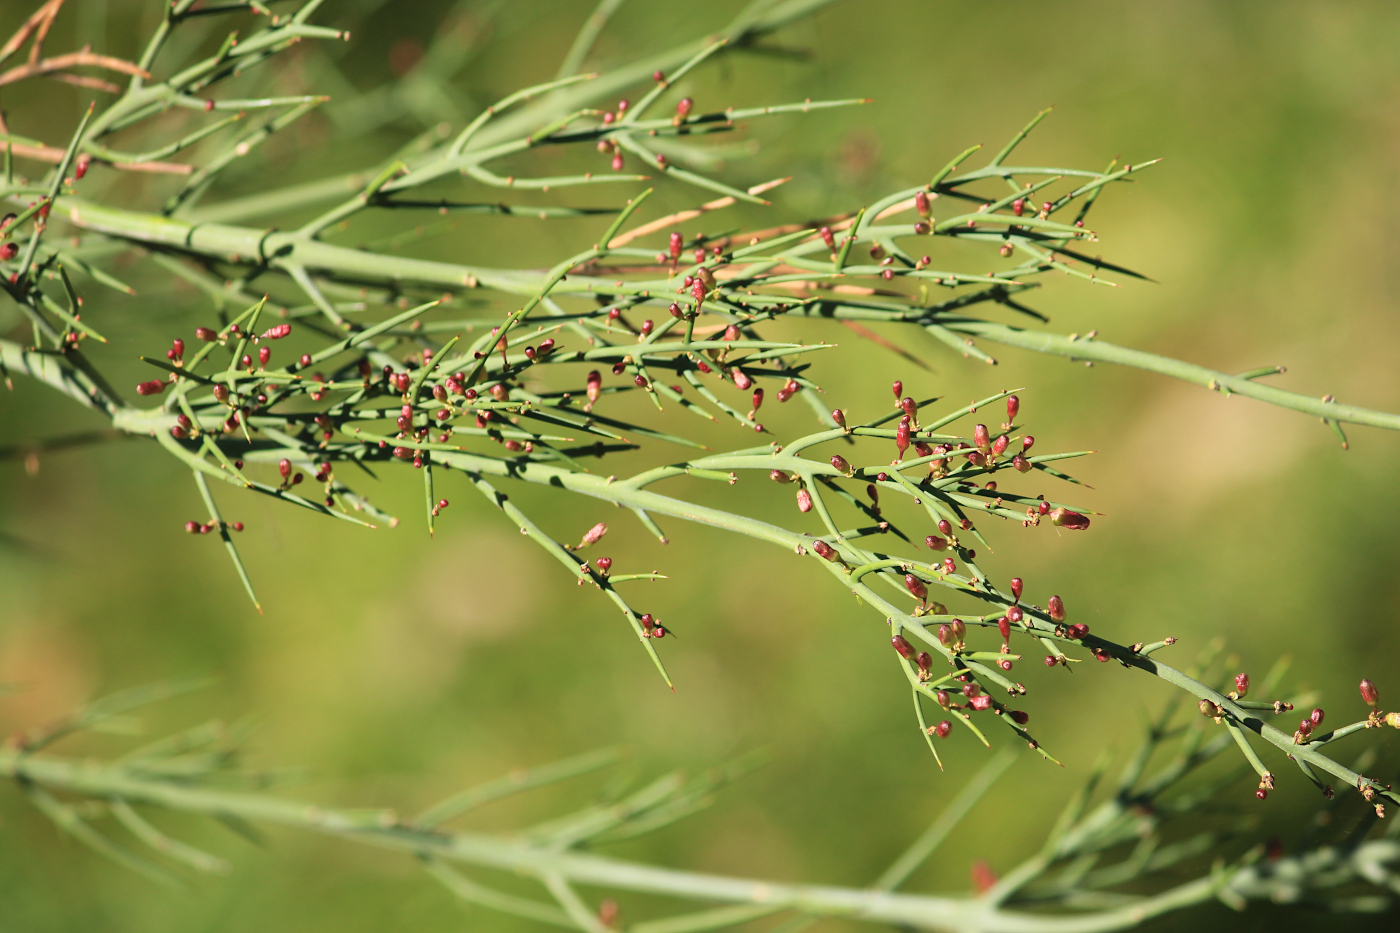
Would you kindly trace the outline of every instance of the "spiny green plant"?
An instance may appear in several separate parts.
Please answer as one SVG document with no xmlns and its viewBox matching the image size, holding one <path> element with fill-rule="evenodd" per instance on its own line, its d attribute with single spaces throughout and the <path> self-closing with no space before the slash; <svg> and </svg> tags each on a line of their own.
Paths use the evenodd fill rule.
<svg viewBox="0 0 1400 933">
<path fill-rule="evenodd" d="M 1400 843 L 1393 820 L 1379 838 L 1371 838 L 1379 818 L 1347 797 L 1327 801 L 1329 816 L 1295 839 L 1250 846 L 1255 829 L 1250 820 L 1210 814 L 1211 801 L 1238 780 L 1238 770 L 1199 773 L 1233 742 L 1196 716 L 1183 721 L 1175 699 L 1150 724 L 1144 740 L 1111 783 L 1105 783 L 1106 759 L 1070 799 L 1039 849 L 998 879 L 982 863 L 974 864 L 972 895 L 903 893 L 899 891 L 925 862 L 960 871 L 971 843 L 960 843 L 956 853 L 939 853 L 942 843 L 968 835 L 958 824 L 1014 761 L 1008 749 L 989 760 L 930 826 L 867 888 L 845 888 L 699 873 L 609 856 L 596 850 L 664 828 L 708 805 L 716 790 L 750 766 L 744 760 L 691 778 L 677 771 L 640 786 L 613 782 L 588 807 L 505 835 L 450 828 L 451 823 L 505 797 L 616 765 L 619 753 L 607 749 L 523 771 L 458 792 L 409 819 L 387 809 L 337 809 L 307 804 L 268 793 L 269 772 L 241 767 L 239 750 L 247 730 L 210 722 L 154 741 L 110 761 L 67 758 L 43 752 L 52 743 L 79 730 L 99 730 L 141 706 L 191 688 L 191 682 L 139 688 L 104 698 L 53 725 L 16 736 L 0 751 L 0 775 L 14 780 L 36 807 L 76 840 L 159 883 L 180 883 L 176 866 L 214 874 L 230 870 L 225 859 L 173 837 L 149 818 L 163 811 L 209 816 L 256 840 L 257 825 L 279 825 L 412 855 L 430 875 L 468 905 L 590 933 L 622 928 L 640 933 L 698 933 L 783 916 L 782 931 L 801 929 L 821 917 L 844 917 L 919 929 L 988 932 L 1115 931 L 1216 899 L 1240 910 L 1253 901 L 1312 905 L 1347 911 L 1384 911 L 1399 883 Z M 713 906 L 639 919 L 656 906 L 628 906 L 629 893 Z M 479 879 L 482 872 L 507 873 L 539 883 L 549 900 L 523 895 Z M 113 823 L 155 854 L 143 855 L 98 829 Z M 1284 671 L 1280 666 L 1260 686 L 1275 690 Z M 600 889 L 601 902 L 586 897 L 578 888 Z"/>
<path fill-rule="evenodd" d="M 525 483 L 623 508 L 664 544 L 659 518 L 699 522 L 771 543 L 808 560 L 884 618 L 928 746 L 962 726 L 990 745 L 982 726 L 994 722 L 1047 757 L 1010 703 L 1028 689 L 1008 675 L 1030 650 L 1053 669 L 1090 657 L 1160 678 L 1191 695 L 1237 744 L 1267 794 L 1275 779 L 1246 734 L 1277 748 L 1330 797 L 1333 782 L 1356 789 L 1381 815 L 1390 787 L 1329 757 L 1329 742 L 1388 720 L 1378 715 L 1321 736 L 1310 718 L 1291 732 L 1264 721 L 1290 705 L 1246 699 L 1248 678 L 1221 690 L 1152 657 L 1174 638 L 1122 645 L 1071 621 L 1058 595 L 1024 599 L 1020 577 L 995 582 L 976 560 L 986 518 L 1085 530 L 1092 510 L 1047 496 L 1032 483 L 1075 480 L 1054 465 L 1088 452 L 1043 453 L 1021 424 L 1019 389 L 953 408 L 893 381 L 891 409 L 861 416 L 824 398 L 815 374 L 833 344 L 770 339 L 773 325 L 830 318 L 910 359 L 904 343 L 920 332 L 960 354 L 995 363 L 974 341 L 1135 367 L 1320 417 L 1341 434 L 1343 423 L 1400 428 L 1400 417 L 1261 385 L 1279 366 L 1232 375 L 1077 335 L 1001 323 L 974 313 L 1005 308 L 1042 323 L 1026 296 L 1051 271 L 1100 285 L 1137 273 L 1091 254 L 1090 211 L 1102 193 L 1154 163 L 1111 163 L 1101 171 L 1011 163 L 1043 112 L 979 168 L 965 169 L 978 147 L 960 153 L 919 183 L 846 214 L 814 221 L 686 233 L 686 225 L 762 196 L 785 178 L 740 188 L 715 176 L 702 143 L 765 117 L 860 105 L 862 98 L 707 110 L 676 90 L 695 70 L 821 6 L 823 2 L 756 3 L 715 36 L 604 75 L 576 73 L 615 3 L 604 2 L 554 79 L 505 97 L 458 129 L 439 124 L 381 163 L 352 175 L 216 201 L 219 186 L 261 144 L 319 107 L 324 96 L 279 95 L 263 67 L 303 40 L 348 40 L 343 30 L 312 24 L 322 0 L 277 13 L 260 3 L 175 0 L 136 62 L 91 55 L 43 57 L 43 42 L 63 0 L 49 0 L 0 51 L 0 66 L 30 44 L 29 62 L 0 74 L 0 87 L 90 64 L 129 77 L 126 88 L 73 76 L 116 99 L 90 108 L 62 147 L 5 128 L 4 196 L 18 207 L 4 222 L 0 285 L 22 317 L 25 338 L 0 340 L 0 367 L 43 382 L 108 420 L 113 434 L 148 438 L 188 467 L 208 517 L 186 523 L 189 533 L 219 535 L 250 598 L 258 602 L 234 541 L 243 523 L 224 519 L 210 480 L 360 525 L 393 522 L 350 483 L 356 470 L 419 470 L 428 532 L 449 504 L 434 482 L 456 472 L 574 575 L 610 598 L 669 685 L 658 646 L 670 628 L 623 597 L 620 584 L 657 577 L 591 557 L 609 528 L 551 529 L 530 517 L 496 484 Z M 596 242 L 547 269 L 490 267 L 397 256 L 403 237 L 361 247 L 337 242 L 394 210 L 549 219 L 598 215 Z M 112 261 L 133 252 L 208 293 L 213 310 L 143 358 L 150 368 L 131 401 L 87 351 L 105 340 L 100 305 L 79 295 L 77 281 L 128 292 Z M 732 484 L 751 477 L 793 500 L 797 512 L 781 525 L 651 486 L 682 475 Z M 691 417 L 728 423 L 767 442 L 614 476 L 603 461 L 624 452 L 703 447 L 678 423 Z M 469 201 L 468 183 L 513 192 L 635 190 L 620 208 Z M 170 189 L 144 205 L 82 196 L 85 177 L 111 169 L 170 177 Z M 683 185 L 719 196 L 688 210 L 647 219 L 648 182 Z M 999 270 L 974 274 L 945 267 L 950 239 L 995 249 Z M 259 17 L 199 58 L 211 22 L 241 13 Z M 483 293 L 519 297 L 503 316 L 464 316 L 456 310 Z M 262 215 L 318 207 L 323 213 L 287 230 L 248 225 Z M 571 174 L 531 175 L 530 158 L 547 149 L 579 163 Z M 788 427 L 785 402 L 809 406 L 820 428 L 803 434 Z M 570 924 L 587 927 L 562 875 L 555 893 Z M 33 180 L 15 169 L 25 159 L 53 166 Z M 657 414 L 640 418 L 628 399 L 645 396 Z M 966 608 L 952 610 L 932 596 L 942 590 Z M 55 220 L 72 229 L 62 241 L 48 231 Z M 245 96 L 221 96 L 235 82 Z"/>
</svg>

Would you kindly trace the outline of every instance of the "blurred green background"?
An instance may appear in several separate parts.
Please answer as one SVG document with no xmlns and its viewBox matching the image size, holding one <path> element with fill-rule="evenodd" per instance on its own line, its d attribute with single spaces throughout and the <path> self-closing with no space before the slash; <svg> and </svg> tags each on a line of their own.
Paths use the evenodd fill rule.
<svg viewBox="0 0 1400 933">
<path fill-rule="evenodd" d="M 143 442 L 125 442 L 46 455 L 32 476 L 17 458 L 0 464 L 0 679 L 25 688 L 0 698 L 0 730 L 34 725 L 108 689 L 203 671 L 218 685 L 152 714 L 152 730 L 211 716 L 255 718 L 254 761 L 306 769 L 290 793 L 331 803 L 415 809 L 472 782 L 603 745 L 626 745 L 639 774 L 708 766 L 761 747 L 772 763 L 723 793 L 709 812 L 616 851 L 705 871 L 859 885 L 874 878 L 990 754 L 956 732 L 939 773 L 920 739 L 879 618 L 771 547 L 671 521 L 668 548 L 602 506 L 512 493 L 564 539 L 605 518 L 614 524 L 603 548 L 623 567 L 670 574 L 634 597 L 681 635 L 661 646 L 678 689 L 667 692 L 608 602 L 575 585 L 457 478 L 435 541 L 422 532 L 417 476 L 397 476 L 368 491 L 407 522 L 372 532 L 219 490 L 225 515 L 249 525 L 239 542 L 267 614 L 253 612 L 217 543 L 181 530 L 202 511 L 187 472 Z M 1114 290 L 1056 278 L 1031 299 L 1055 326 L 1233 371 L 1284 363 L 1279 386 L 1400 411 L 1394 291 L 1400 143 L 1400 8 L 1388 3 L 851 2 L 839 3 L 766 41 L 783 55 L 729 55 L 686 81 L 698 108 L 863 95 L 873 104 L 753 124 L 756 151 L 723 169 L 736 185 L 793 175 L 768 209 L 732 212 L 733 222 L 762 225 L 844 211 L 925 179 L 970 142 L 997 147 L 1044 105 L 1057 109 L 1022 149 L 1023 162 L 1099 168 L 1114 156 L 1166 161 L 1105 195 L 1092 214 L 1104 255 L 1156 278 Z M 957 406 L 1008 386 L 1024 386 L 1023 418 L 1046 448 L 1102 451 L 1074 466 L 1093 491 L 1047 490 L 1106 513 L 1085 535 L 995 526 L 990 572 L 1025 577 L 1030 598 L 1061 593 L 1075 619 L 1122 643 L 1177 635 L 1181 663 L 1218 635 L 1257 677 L 1281 654 L 1335 716 L 1359 712 L 1354 683 L 1369 675 L 1387 696 L 1400 689 L 1394 608 L 1398 436 L 1354 428 L 1350 452 L 1313 419 L 1127 370 L 1085 367 L 994 347 L 998 368 L 955 357 L 929 337 L 892 333 L 933 368 L 923 373 L 834 325 L 805 330 L 848 344 L 816 369 L 825 390 L 857 413 L 885 407 L 890 376 Z M 10 788 L 0 788 L 0 914 L 7 929 L 149 931 L 524 929 L 524 922 L 463 908 L 404 858 L 274 829 L 262 851 L 214 827 L 189 832 L 235 862 L 234 874 L 174 894 L 148 886 L 64 839 Z M 500 95 L 551 77 L 592 3 L 331 2 L 317 20 L 354 30 L 350 45 L 296 50 L 265 83 L 335 93 L 337 100 L 281 139 L 221 193 L 249 193 L 371 164 L 438 120 L 458 126 Z M 1002 872 L 1033 850 L 1100 750 L 1131 751 L 1143 716 L 1168 695 L 1148 679 L 1106 666 L 1050 676 L 1025 662 L 1032 725 L 1064 769 L 1024 756 L 915 887 L 964 892 L 974 858 Z M 138 379 L 137 359 L 213 317 L 207 300 L 145 261 L 121 267 L 137 298 L 90 292 L 89 315 L 118 340 L 91 353 L 123 382 Z M 412 252 L 485 264 L 548 265 L 596 237 L 599 221 L 467 220 Z M 632 0 L 605 30 L 589 63 L 602 68 L 698 37 L 728 21 L 740 3 L 646 4 Z M 70 0 L 50 40 L 132 56 L 157 19 L 160 2 Z M 57 393 L 19 379 L 0 399 L 0 445 L 53 436 L 91 423 Z M 27 83 L 2 98 L 12 131 L 61 145 L 92 92 Z M 1277 761 L 1283 787 L 1261 806 L 1243 781 L 1229 797 L 1287 840 L 1317 804 L 1311 785 Z M 597 780 L 500 805 L 474 825 L 514 827 L 587 799 Z M 1274 929 L 1284 915 L 1266 907 L 1239 917 L 1218 906 L 1158 921 L 1153 928 Z M 94 183 L 125 204 L 159 204 L 162 181 L 95 170 Z M 413 62 L 432 45 L 461 59 L 446 87 L 413 86 Z M 688 491 L 765 514 L 771 489 L 760 482 Z M 766 421 L 780 438 L 809 430 L 810 412 L 797 404 Z M 657 214 L 707 197 L 663 185 Z M 0 34 L 8 35 L 35 3 L 0 7 Z M 622 189 L 594 188 L 571 203 L 618 203 Z M 1337 920 L 1287 913 L 1289 928 L 1331 928 Z M 710 443 L 752 444 L 741 432 L 717 429 Z M 101 738 L 71 750 L 108 753 L 121 743 Z M 981 271 L 987 251 L 966 249 L 963 269 Z M 546 167 L 598 157 L 542 155 Z"/>
</svg>

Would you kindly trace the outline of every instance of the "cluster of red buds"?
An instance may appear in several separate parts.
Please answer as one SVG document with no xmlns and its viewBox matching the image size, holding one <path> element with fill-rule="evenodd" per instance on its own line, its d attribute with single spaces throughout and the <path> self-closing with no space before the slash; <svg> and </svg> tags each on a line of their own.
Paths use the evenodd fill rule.
<svg viewBox="0 0 1400 933">
<path fill-rule="evenodd" d="M 221 523 L 212 521 L 205 523 L 191 520 L 184 523 L 185 531 L 192 534 L 206 534 L 219 529 Z M 223 522 L 223 526 L 237 532 L 244 531 L 244 525 L 241 521 L 229 523 Z"/>
</svg>

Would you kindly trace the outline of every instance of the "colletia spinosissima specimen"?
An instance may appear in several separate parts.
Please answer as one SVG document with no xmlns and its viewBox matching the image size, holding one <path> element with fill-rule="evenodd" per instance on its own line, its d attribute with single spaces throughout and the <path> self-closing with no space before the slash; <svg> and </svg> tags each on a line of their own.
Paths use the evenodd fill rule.
<svg viewBox="0 0 1400 933">
<path fill-rule="evenodd" d="M 209 516 L 197 529 L 218 533 L 250 598 L 255 592 L 209 487 L 212 480 L 360 526 L 394 521 L 348 484 L 342 465 L 397 467 L 419 474 L 429 533 L 447 505 L 437 486 L 460 477 L 573 574 L 610 598 L 669 685 L 656 644 L 671 630 L 624 599 L 619 585 L 660 575 L 624 572 L 581 555 L 607 528 L 545 530 L 494 485 L 507 479 L 624 508 L 664 544 L 659 518 L 696 521 L 771 543 L 808 560 L 885 619 L 930 749 L 956 727 L 990 745 L 983 726 L 1003 728 L 1050 758 L 1025 728 L 1030 716 L 1003 703 L 1028 691 L 1010 676 L 1026 650 L 1065 670 L 1090 657 L 1165 679 L 1194 697 L 1255 762 L 1247 731 L 1291 757 L 1309 778 L 1324 773 L 1372 800 L 1394 793 L 1328 757 L 1313 727 L 1287 734 L 1245 711 L 1258 709 L 1150 657 L 1175 640 L 1120 645 L 1070 619 L 1063 598 L 1046 592 L 1044 607 L 1024 598 L 1023 579 L 993 580 L 976 561 L 992 518 L 1062 533 L 1090 529 L 1092 511 L 1040 488 L 1081 452 L 1050 453 L 1019 425 L 1024 401 L 1018 388 L 955 407 L 898 380 L 879 411 L 828 400 L 814 377 L 831 344 L 769 339 L 774 326 L 836 318 L 864 337 L 871 322 L 891 329 L 897 350 L 924 339 L 993 364 L 977 341 L 1143 368 L 1341 423 L 1400 428 L 1400 417 L 1257 385 L 1264 371 L 1232 376 L 1084 337 L 1013 328 L 972 314 L 981 305 L 1028 311 L 1017 297 L 1050 272 L 1094 282 L 1137 274 L 1084 252 L 1098 236 L 1085 222 L 1099 195 L 1152 163 L 1094 171 L 1020 166 L 1007 161 L 1044 113 L 980 168 L 962 168 L 977 148 L 959 154 L 923 182 L 822 222 L 710 235 L 694 224 L 738 202 L 760 203 L 782 180 L 740 188 L 685 167 L 687 160 L 658 152 L 782 113 L 813 116 L 861 99 L 708 110 L 700 92 L 681 97 L 674 85 L 739 40 L 779 28 L 792 13 L 756 10 L 720 40 L 675 56 L 658 77 L 632 67 L 610 76 L 574 74 L 508 96 L 457 131 L 364 171 L 356 194 L 292 230 L 251 224 L 278 204 L 279 192 L 208 203 L 223 174 L 266 139 L 324 103 L 322 97 L 229 98 L 269 118 L 250 130 L 217 116 L 219 84 L 249 75 L 294 43 L 346 37 L 309 21 L 317 2 L 265 19 L 265 25 L 200 62 L 164 62 L 169 33 L 223 13 L 176 0 L 140 63 L 102 60 L 133 80 L 115 101 L 89 110 L 64 147 L 6 148 L 5 196 L 19 208 L 4 229 L 0 286 L 28 318 L 33 342 L 0 341 L 5 372 L 34 378 L 106 417 L 117 432 L 149 438 L 189 469 Z M 654 181 L 719 195 L 687 211 L 644 220 L 650 187 L 608 210 L 493 204 L 488 212 L 552 219 L 603 214 L 594 244 L 544 270 L 429 261 L 333 243 L 338 232 L 391 211 L 482 212 L 477 201 L 414 197 L 446 181 L 519 191 Z M 145 356 L 134 405 L 88 354 L 103 315 L 74 286 L 70 269 L 121 292 L 127 287 L 80 246 L 101 240 L 160 262 L 218 296 L 218 309 Z M 730 484 L 766 474 L 793 507 L 782 525 L 650 488 L 682 475 Z M 700 448 L 680 423 L 691 417 L 731 425 L 750 446 L 653 467 L 623 478 L 606 474 L 610 455 L 668 444 Z M 190 177 L 162 203 L 121 208 L 83 193 L 109 171 L 137 170 Z M 162 133 L 163 100 L 179 100 L 194 129 L 144 155 L 122 155 L 107 144 L 117 130 Z M 502 176 L 491 166 L 545 146 L 579 151 L 579 173 L 547 178 Z M 996 273 L 950 271 L 931 259 L 950 238 L 997 251 Z M 453 315 L 462 295 L 508 298 L 510 310 L 487 318 Z M 198 139 L 222 140 L 226 149 L 194 164 L 171 162 Z M 16 158 L 53 166 L 32 182 L 14 172 Z M 792 411 L 815 417 L 819 430 L 802 433 Z M 927 704 L 949 718 L 926 723 Z M 18 37 L 40 41 L 37 24 Z"/>
</svg>

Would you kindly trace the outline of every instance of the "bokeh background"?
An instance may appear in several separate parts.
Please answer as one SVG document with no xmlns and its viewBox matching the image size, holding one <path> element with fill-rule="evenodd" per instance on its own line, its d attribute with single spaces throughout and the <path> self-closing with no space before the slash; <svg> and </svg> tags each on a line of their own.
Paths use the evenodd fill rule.
<svg viewBox="0 0 1400 933">
<path fill-rule="evenodd" d="M 152 730 L 214 717 L 254 717 L 253 761 L 305 769 L 290 793 L 334 803 L 415 809 L 469 783 L 599 746 L 625 745 L 638 775 L 702 768 L 763 748 L 770 764 L 721 793 L 711 810 L 617 852 L 722 873 L 860 885 L 876 876 L 990 754 L 956 732 L 939 773 L 919 736 L 879 618 L 771 547 L 671 521 L 667 548 L 620 519 L 604 547 L 621 566 L 670 574 L 637 597 L 681 635 L 662 646 L 678 691 L 666 691 L 609 603 L 579 589 L 459 480 L 434 541 L 423 532 L 417 476 L 391 477 L 372 493 L 405 523 L 371 532 L 220 490 L 225 515 L 249 525 L 239 542 L 267 613 L 253 612 L 217 543 L 182 531 L 202 510 L 186 471 L 144 442 L 121 442 L 45 455 L 32 475 L 18 457 L 0 462 L 0 680 L 21 688 L 0 698 L 0 729 L 34 725 L 106 690 L 197 672 L 216 676 L 213 688 L 151 713 Z M 1057 109 L 1022 148 L 1024 162 L 1099 167 L 1115 156 L 1164 163 L 1102 197 L 1093 216 L 1103 254 L 1155 278 L 1113 289 L 1057 278 L 1032 298 L 1056 326 L 1234 371 L 1284 363 L 1279 386 L 1400 411 L 1394 284 L 1400 152 L 1400 9 L 1391 4 L 856 1 L 839 3 L 766 41 L 773 55 L 729 55 L 686 81 L 699 108 L 850 96 L 874 97 L 866 107 L 755 123 L 722 175 L 737 184 L 793 175 L 768 209 L 732 212 L 733 222 L 757 225 L 848 210 L 924 179 L 970 142 L 996 147 L 1045 105 Z M 1095 488 L 1066 494 L 1104 514 L 1087 534 L 995 527 L 993 573 L 1024 576 L 1032 598 L 1061 593 L 1075 618 L 1124 643 L 1176 634 L 1181 662 L 1219 636 L 1257 677 L 1280 656 L 1294 656 L 1293 683 L 1319 692 L 1334 717 L 1359 712 L 1354 683 L 1369 675 L 1390 695 L 1400 680 L 1395 608 L 1399 436 L 1353 428 L 1349 452 L 1315 420 L 1124 369 L 1076 365 L 999 348 L 997 369 L 957 357 L 922 335 L 892 334 L 931 365 L 925 373 L 835 326 L 807 330 L 847 344 L 817 370 L 828 393 L 859 413 L 887 406 L 890 376 L 957 406 L 1007 386 L 1026 386 L 1022 415 L 1045 447 L 1102 451 L 1074 467 Z M 234 874 L 173 894 L 131 877 L 63 838 L 10 788 L 0 788 L 0 907 L 7 929 L 146 931 L 525 929 L 517 920 L 465 909 L 403 858 L 273 829 L 261 850 L 215 827 L 189 831 L 235 863 Z M 336 96 L 219 191 L 242 195 L 371 164 L 439 120 L 459 126 L 494 98 L 551 76 L 592 3 L 331 0 L 317 19 L 354 30 L 350 45 L 300 49 L 264 82 Z M 1032 850 L 1103 748 L 1124 755 L 1166 694 L 1148 679 L 1106 666 L 1050 677 L 1035 662 L 1026 709 L 1063 769 L 1024 755 L 916 887 L 965 892 L 974 858 L 1003 872 Z M 213 316 L 208 300 L 145 261 L 121 268 L 139 296 L 92 295 L 88 313 L 119 340 L 93 354 L 122 379 L 138 379 L 137 359 Z M 546 265 L 592 241 L 598 221 L 467 220 L 411 247 L 415 254 L 489 264 Z M 729 20 L 738 2 L 623 4 L 589 61 L 602 68 L 703 35 Z M 132 56 L 158 18 L 159 0 L 71 0 L 50 40 Z M 20 379 L 0 400 L 0 444 L 20 444 L 90 424 L 65 398 Z M 62 143 L 92 92 L 28 83 L 2 100 L 13 132 Z M 1260 806 L 1242 781 L 1222 804 L 1248 809 L 1285 840 L 1306 823 L 1317 801 L 1309 784 L 1278 761 L 1283 787 Z M 598 780 L 499 805 L 473 825 L 514 827 L 587 800 Z M 1206 908 L 1156 922 L 1157 929 L 1274 929 L 1283 914 Z M 562 538 L 621 515 L 519 492 Z M 95 170 L 92 183 L 125 203 L 159 203 L 160 181 Z M 765 514 L 772 490 L 758 482 L 703 494 Z M 446 84 L 417 72 L 425 48 L 454 58 Z M 779 435 L 809 430 L 806 408 L 768 419 Z M 693 204 L 695 191 L 662 186 L 657 212 Z M 0 34 L 9 34 L 34 3 L 0 4 Z M 1331 928 L 1338 920 L 1288 912 L 1289 928 Z M 573 203 L 611 203 L 621 192 L 595 189 Z M 105 737 L 70 749 L 106 753 L 121 744 Z M 751 439 L 720 429 L 713 442 L 744 447 Z"/>
</svg>

